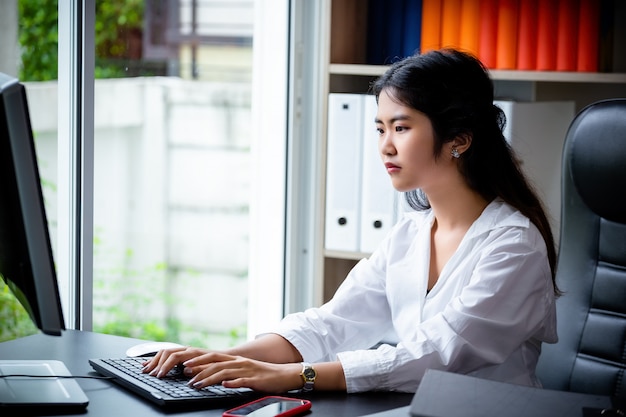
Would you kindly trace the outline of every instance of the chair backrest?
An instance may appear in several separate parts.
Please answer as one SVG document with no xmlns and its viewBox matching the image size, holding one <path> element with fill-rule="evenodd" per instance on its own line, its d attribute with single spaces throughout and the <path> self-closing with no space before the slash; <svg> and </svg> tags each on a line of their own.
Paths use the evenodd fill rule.
<svg viewBox="0 0 626 417">
<path fill-rule="evenodd" d="M 576 116 L 569 128 L 564 145 L 562 163 L 562 197 L 561 226 L 557 272 L 557 284 L 564 293 L 557 301 L 558 343 L 551 345 L 544 344 L 537 369 L 537 373 L 545 388 L 626 397 L 626 382 L 624 373 L 626 369 L 626 99 L 613 99 L 590 104 Z"/>
</svg>

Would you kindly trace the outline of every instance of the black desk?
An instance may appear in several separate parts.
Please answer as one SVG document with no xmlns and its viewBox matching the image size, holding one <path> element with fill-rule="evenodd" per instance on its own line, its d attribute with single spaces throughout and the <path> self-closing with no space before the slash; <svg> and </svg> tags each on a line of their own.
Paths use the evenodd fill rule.
<svg viewBox="0 0 626 417">
<path fill-rule="evenodd" d="M 94 372 L 88 362 L 90 358 L 124 357 L 127 348 L 141 342 L 141 340 L 81 331 L 68 330 L 60 337 L 39 334 L 11 341 L 0 343 L 0 359 L 54 359 L 63 361 L 73 375 L 88 375 Z M 78 378 L 78 382 L 88 396 L 90 401 L 86 415 L 98 416 L 133 417 L 146 417 L 158 415 L 221 417 L 224 408 L 176 413 L 165 413 L 142 398 L 126 391 L 111 381 Z M 411 403 L 412 394 L 384 393 L 350 394 L 314 392 L 303 397 L 311 400 L 313 405 L 311 416 L 339 416 L 344 417 L 359 416 L 405 406 Z"/>
</svg>

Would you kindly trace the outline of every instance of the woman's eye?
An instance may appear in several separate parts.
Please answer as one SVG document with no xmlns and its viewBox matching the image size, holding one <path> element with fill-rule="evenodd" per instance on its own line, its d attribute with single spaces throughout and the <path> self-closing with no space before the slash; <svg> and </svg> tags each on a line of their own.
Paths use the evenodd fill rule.
<svg viewBox="0 0 626 417">
<path fill-rule="evenodd" d="M 401 132 L 407 129 L 403 126 L 396 126 L 395 129 L 396 132 Z"/>
</svg>

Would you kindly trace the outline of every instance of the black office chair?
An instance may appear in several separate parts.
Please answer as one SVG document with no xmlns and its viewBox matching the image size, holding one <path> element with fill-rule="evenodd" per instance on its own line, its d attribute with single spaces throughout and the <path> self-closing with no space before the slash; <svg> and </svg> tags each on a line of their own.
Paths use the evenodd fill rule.
<svg viewBox="0 0 626 417">
<path fill-rule="evenodd" d="M 544 344 L 536 373 L 546 388 L 622 397 L 626 396 L 626 262 L 626 98 L 598 102 L 588 106 L 575 117 L 567 133 L 563 152 L 561 228 L 557 272 L 557 283 L 564 294 L 557 300 L 558 343 L 553 345 Z"/>
</svg>

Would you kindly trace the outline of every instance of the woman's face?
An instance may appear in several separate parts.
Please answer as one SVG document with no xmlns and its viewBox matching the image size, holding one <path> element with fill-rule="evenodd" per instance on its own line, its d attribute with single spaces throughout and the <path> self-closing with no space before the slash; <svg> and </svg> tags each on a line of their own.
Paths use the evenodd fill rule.
<svg viewBox="0 0 626 417">
<path fill-rule="evenodd" d="M 441 158 L 434 159 L 434 133 L 431 121 L 426 115 L 412 108 L 406 106 L 393 99 L 384 89 L 379 96 L 376 124 L 379 135 L 379 151 L 393 185 L 399 191 L 404 192 L 420 188 L 427 194 L 429 189 L 436 186 L 446 177 L 445 170 L 452 166 L 445 154 L 446 146 Z"/>
</svg>

